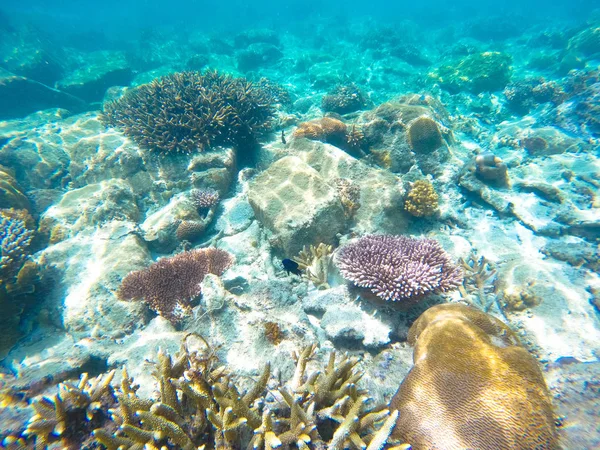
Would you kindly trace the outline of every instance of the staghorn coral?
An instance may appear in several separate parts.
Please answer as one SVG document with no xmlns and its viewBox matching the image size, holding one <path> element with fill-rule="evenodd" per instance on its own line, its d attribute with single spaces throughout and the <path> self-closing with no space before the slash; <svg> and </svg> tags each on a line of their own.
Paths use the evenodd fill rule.
<svg viewBox="0 0 600 450">
<path fill-rule="evenodd" d="M 425 217 L 434 215 L 438 211 L 439 205 L 439 199 L 438 195 L 430 182 L 426 180 L 417 180 L 412 185 L 407 195 L 404 206 L 404 209 L 412 215 L 416 217 Z"/>
<path fill-rule="evenodd" d="M 169 75 L 140 86 L 128 92 L 118 100 L 104 104 L 102 120 L 108 125 L 120 128 L 142 148 L 163 153 L 187 153 L 206 150 L 217 145 L 229 145 L 246 148 L 250 147 L 260 135 L 270 128 L 270 122 L 274 114 L 272 97 L 257 85 L 242 78 L 236 78 L 213 71 L 201 72 L 182 72 Z"/>
<path fill-rule="evenodd" d="M 201 284 L 206 274 L 220 275 L 233 264 L 233 258 L 228 252 L 214 248 L 207 248 L 184 252 L 169 258 L 161 259 L 145 269 L 129 273 L 123 280 L 117 294 L 121 300 L 144 300 L 150 308 L 174 323 L 179 322 L 189 311 L 193 300 L 201 294 Z"/>
<path fill-rule="evenodd" d="M 403 236 L 381 235 L 367 235 L 354 242 L 342 247 L 337 256 L 336 263 L 343 277 L 357 286 L 369 290 L 382 300 L 394 302 L 415 303 L 428 294 L 447 292 L 459 286 L 464 278 L 461 269 L 452 262 L 449 256 L 436 241 L 429 239 L 416 239 Z"/>
<path fill-rule="evenodd" d="M 551 399 L 537 362 L 521 345 L 515 334 L 502 322 L 479 310 L 458 304 L 435 305 L 421 315 L 409 330 L 408 343 L 414 346 L 413 366 L 390 403 L 390 409 L 398 409 L 399 415 L 392 437 L 411 443 L 413 450 L 422 450 L 435 448 L 492 450 L 499 449 L 558 449 Z"/>
<path fill-rule="evenodd" d="M 115 374 L 114 370 L 108 373 L 90 379 L 87 373 L 82 374 L 78 383 L 74 384 L 69 382 L 60 383 L 58 387 L 58 394 L 51 397 L 41 397 L 30 402 L 35 413 L 31 418 L 24 433 L 25 438 L 35 438 L 35 448 L 41 450 L 51 447 L 55 449 L 58 441 L 60 448 L 72 450 L 83 448 L 92 443 L 90 435 L 93 429 L 106 424 L 109 420 L 108 409 L 114 405 L 116 401 L 110 384 Z"/>
<path fill-rule="evenodd" d="M 428 153 L 433 151 L 442 146 L 443 140 L 440 129 L 436 121 L 426 116 L 421 116 L 409 123 L 407 130 L 407 140 L 413 151 L 417 153 Z"/>
<path fill-rule="evenodd" d="M 352 217 L 360 207 L 360 188 L 349 179 L 343 178 L 336 178 L 334 181 L 337 191 L 345 213 L 348 218 Z"/>
<path fill-rule="evenodd" d="M 502 310 L 497 302 L 496 291 L 496 270 L 495 265 L 483 256 L 478 256 L 477 251 L 472 251 L 466 259 L 460 258 L 458 261 L 463 271 L 464 275 L 463 283 L 459 288 L 462 297 L 471 305 L 488 312 L 495 301 L 500 311 Z"/>
<path fill-rule="evenodd" d="M 353 83 L 350 84 L 338 86 L 332 91 L 323 96 L 321 109 L 325 112 L 334 112 L 340 114 L 346 114 L 360 110 L 368 104 L 368 100 L 359 88 Z"/>
<path fill-rule="evenodd" d="M 314 284 L 319 289 L 329 289 L 328 279 L 331 266 L 331 254 L 333 250 L 333 246 L 321 243 L 317 246 L 312 245 L 309 247 L 304 246 L 302 251 L 295 257 L 291 259 L 298 264 L 298 269 L 302 270 L 302 276 Z"/>
<path fill-rule="evenodd" d="M 344 449 L 351 445 L 372 450 L 384 448 L 398 416 L 382 406 L 369 407 L 367 394 L 356 386 L 362 375 L 356 368 L 358 360 L 344 356 L 336 363 L 335 353 L 331 353 L 327 367 L 321 371 L 309 373 L 306 367 L 316 351 L 316 346 L 310 346 L 293 355 L 296 361 L 296 370 L 291 380 L 273 390 L 268 398 L 264 394 L 270 375 L 270 366 L 266 366 L 254 384 L 243 393 L 236 384 L 233 376 L 221 365 L 212 348 L 200 337 L 206 349 L 190 351 L 188 341 L 193 335 L 188 335 L 179 353 L 172 357 L 159 351 L 157 366 L 154 372 L 159 388 L 158 398 L 152 401 L 138 397 L 133 381 L 124 370 L 121 386 L 116 391 L 117 404 L 111 411 L 113 426 L 95 429 L 94 438 L 109 450 L 173 447 L 189 450 L 203 447 L 221 449 L 240 448 L 271 449 L 276 447 L 305 449 L 314 448 Z"/>
</svg>

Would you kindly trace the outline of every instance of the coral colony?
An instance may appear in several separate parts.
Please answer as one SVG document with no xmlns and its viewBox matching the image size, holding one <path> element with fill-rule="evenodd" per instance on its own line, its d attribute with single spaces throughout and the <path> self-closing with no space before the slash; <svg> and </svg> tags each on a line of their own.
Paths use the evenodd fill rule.
<svg viewBox="0 0 600 450">
<path fill-rule="evenodd" d="M 174 5 L 161 5 L 161 18 L 152 20 L 151 8 L 133 22 L 124 5 L 91 10 L 74 1 L 70 7 L 24 13 L 0 5 L 0 445 L 1 449 L 166 449 L 396 450 L 507 449 L 539 450 L 600 448 L 598 381 L 600 377 L 600 264 L 598 256 L 600 221 L 600 24 L 597 10 L 559 15 L 560 1 L 527 18 L 518 11 L 487 13 L 440 7 L 428 27 L 408 9 L 367 18 L 352 10 L 339 17 L 339 4 L 283 8 L 258 1 L 243 11 L 190 5 L 183 22 Z M 127 22 L 127 38 L 115 32 L 121 19 Z"/>
</svg>

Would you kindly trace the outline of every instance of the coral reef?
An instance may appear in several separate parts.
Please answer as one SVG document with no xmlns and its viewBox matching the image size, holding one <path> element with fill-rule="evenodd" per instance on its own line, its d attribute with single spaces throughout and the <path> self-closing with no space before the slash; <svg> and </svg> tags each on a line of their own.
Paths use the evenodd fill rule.
<svg viewBox="0 0 600 450">
<path fill-rule="evenodd" d="M 476 309 L 457 304 L 445 304 L 431 307 L 409 329 L 408 341 L 414 348 L 414 365 L 390 403 L 390 408 L 399 410 L 399 416 L 393 436 L 411 444 L 414 450 L 436 448 L 473 448 L 489 450 L 503 448 L 558 449 L 551 397 L 537 362 L 521 345 L 515 334 L 502 322 Z"/>
<path fill-rule="evenodd" d="M 61 383 L 58 387 L 58 393 L 52 397 L 41 397 L 31 402 L 35 414 L 30 419 L 24 434 L 28 438 L 35 437 L 35 449 L 44 449 L 53 447 L 60 443 L 61 448 L 69 449 L 82 448 L 92 445 L 94 440 L 91 435 L 94 429 L 110 424 L 109 415 L 109 408 L 116 406 L 116 401 L 111 383 L 115 374 L 115 370 L 91 379 L 87 373 L 82 374 L 79 381 L 75 384 L 68 382 Z"/>
<path fill-rule="evenodd" d="M 357 111 L 363 108 L 368 104 L 368 100 L 360 89 L 355 84 L 351 83 L 352 84 L 338 86 L 332 91 L 328 93 L 323 97 L 321 107 L 324 112 L 332 112 L 340 114 L 345 114 Z"/>
<path fill-rule="evenodd" d="M 190 200 L 197 210 L 201 211 L 205 211 L 210 209 L 217 205 L 220 199 L 219 192 L 213 189 L 195 189 L 190 192 Z"/>
<path fill-rule="evenodd" d="M 23 193 L 13 174 L 6 168 L 0 165 L 0 208 L 7 208 L 24 209 L 29 210 L 31 205 L 28 198 Z"/>
<path fill-rule="evenodd" d="M 273 99 L 257 85 L 242 78 L 236 78 L 213 71 L 201 72 L 182 72 L 166 76 L 136 88 L 117 100 L 104 105 L 103 119 L 106 124 L 120 128 L 139 145 L 143 148 L 162 153 L 181 152 L 186 153 L 202 151 L 218 145 L 232 145 L 239 148 L 248 148 L 259 136 L 270 128 L 270 122 L 274 114 Z"/>
<path fill-rule="evenodd" d="M 555 82 L 547 81 L 543 78 L 529 78 L 511 83 L 504 88 L 504 94 L 507 100 L 507 104 L 511 109 L 520 114 L 527 114 L 532 109 L 543 103 L 550 102 L 554 104 L 560 104 L 565 97 L 565 94 L 561 87 Z"/>
<path fill-rule="evenodd" d="M 424 180 L 417 180 L 412 185 L 408 192 L 404 205 L 404 209 L 412 215 L 416 217 L 426 217 L 434 215 L 439 210 L 439 197 L 430 181 Z"/>
<path fill-rule="evenodd" d="M 179 322 L 190 310 L 191 302 L 201 294 L 200 285 L 206 274 L 220 275 L 233 264 L 233 257 L 225 251 L 214 248 L 198 249 L 178 254 L 173 257 L 161 259 L 146 269 L 129 273 L 123 280 L 117 294 L 121 300 L 144 300 L 150 308 L 174 323 Z"/>
<path fill-rule="evenodd" d="M 178 240 L 183 241 L 187 241 L 191 242 L 195 241 L 202 236 L 206 229 L 206 225 L 204 221 L 188 220 L 183 220 L 178 224 L 176 231 L 176 236 Z"/>
<path fill-rule="evenodd" d="M 25 221 L 18 217 L 15 210 L 0 210 L 0 280 L 4 289 L 10 290 L 10 288 L 27 258 L 29 254 L 28 249 L 33 238 L 34 232 L 28 228 Z"/>
<path fill-rule="evenodd" d="M 469 91 L 476 94 L 486 91 L 494 91 L 503 89 L 509 83 L 512 73 L 512 59 L 509 55 L 499 52 L 485 52 L 468 55 L 454 64 L 442 66 L 430 74 L 430 77 L 437 82 L 444 88 L 454 93 L 461 91 Z"/>
<path fill-rule="evenodd" d="M 334 247 L 321 243 L 317 246 L 311 245 L 307 249 L 306 245 L 301 252 L 295 257 L 291 259 L 298 264 L 298 269 L 302 270 L 302 276 L 314 284 L 319 289 L 330 289 L 328 281 L 331 268 L 331 255 Z"/>
<path fill-rule="evenodd" d="M 498 157 L 491 153 L 483 153 L 476 156 L 474 163 L 475 175 L 481 180 L 500 187 L 508 186 L 509 182 L 508 173 L 508 168 L 501 158 Z"/>
<path fill-rule="evenodd" d="M 461 284 L 463 277 L 461 269 L 452 262 L 449 256 L 436 241 L 429 239 L 416 239 L 403 236 L 381 235 L 368 235 L 341 248 L 336 258 L 336 263 L 343 277 L 357 286 L 366 288 L 382 300 L 393 302 L 416 303 L 426 295 L 432 293 L 442 293 L 455 289 Z"/>
<path fill-rule="evenodd" d="M 483 256 L 478 256 L 476 252 L 472 251 L 467 258 L 459 258 L 459 262 L 464 274 L 463 284 L 459 288 L 462 297 L 470 304 L 479 308 L 487 313 L 496 300 L 497 301 L 495 293 L 496 289 L 495 281 L 496 271 L 495 265 L 489 261 Z"/>
<path fill-rule="evenodd" d="M 422 116 L 410 122 L 407 127 L 407 136 L 408 142 L 414 152 L 419 153 L 430 153 L 443 145 L 443 139 L 438 125 L 434 120 L 426 116 Z"/>
<path fill-rule="evenodd" d="M 283 447 L 344 449 L 351 445 L 372 450 L 384 449 L 398 416 L 383 405 L 372 405 L 366 392 L 357 386 L 363 374 L 357 369 L 358 359 L 344 356 L 336 362 L 336 353 L 332 352 L 326 367 L 322 371 L 309 372 L 308 367 L 315 354 L 316 346 L 309 346 L 293 355 L 297 365 L 292 378 L 269 389 L 270 395 L 265 393 L 271 375 L 270 366 L 266 366 L 254 384 L 244 392 L 238 386 L 236 377 L 221 364 L 215 352 L 200 336 L 187 335 L 179 353 L 172 357 L 159 350 L 154 373 L 159 388 L 158 399 L 148 399 L 138 396 L 138 388 L 125 369 L 119 386 L 114 389 L 110 386 L 115 371 L 91 380 L 84 374 L 78 384 L 62 383 L 59 387 L 60 394 L 53 399 L 41 398 L 32 402 L 36 413 L 31 419 L 25 435 L 36 437 L 36 449 L 60 441 L 65 448 L 83 448 L 95 441 L 110 450 L 141 448 L 145 445 L 154 448 L 171 447 L 191 450 L 197 448 L 250 448 L 263 449 Z M 193 344 L 191 340 L 200 340 L 206 347 Z"/>
<path fill-rule="evenodd" d="M 336 146 L 340 148 L 343 148 L 347 142 L 347 126 L 341 121 L 331 117 L 323 117 L 323 118 L 301 123 L 295 131 L 294 130 L 293 136 L 297 138 L 305 138 L 322 141 Z"/>
</svg>

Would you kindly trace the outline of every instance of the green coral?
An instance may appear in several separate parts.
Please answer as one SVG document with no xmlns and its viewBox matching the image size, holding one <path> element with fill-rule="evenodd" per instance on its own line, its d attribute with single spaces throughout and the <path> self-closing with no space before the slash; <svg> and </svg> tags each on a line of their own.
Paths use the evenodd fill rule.
<svg viewBox="0 0 600 450">
<path fill-rule="evenodd" d="M 499 52 L 484 52 L 469 55 L 459 61 L 449 65 L 443 65 L 429 75 L 432 79 L 450 92 L 469 91 L 476 94 L 486 91 L 495 91 L 503 89 L 511 79 L 512 73 L 512 59 L 509 55 Z"/>
</svg>

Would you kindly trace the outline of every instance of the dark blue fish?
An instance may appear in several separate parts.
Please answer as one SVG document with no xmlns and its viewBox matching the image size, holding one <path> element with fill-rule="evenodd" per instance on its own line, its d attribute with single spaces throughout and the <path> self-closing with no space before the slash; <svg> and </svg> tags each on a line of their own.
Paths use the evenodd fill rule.
<svg viewBox="0 0 600 450">
<path fill-rule="evenodd" d="M 302 273 L 303 272 L 299 269 L 299 265 L 295 261 L 286 258 L 282 260 L 282 263 L 285 271 L 289 273 L 292 273 L 296 275 L 301 275 Z"/>
</svg>

